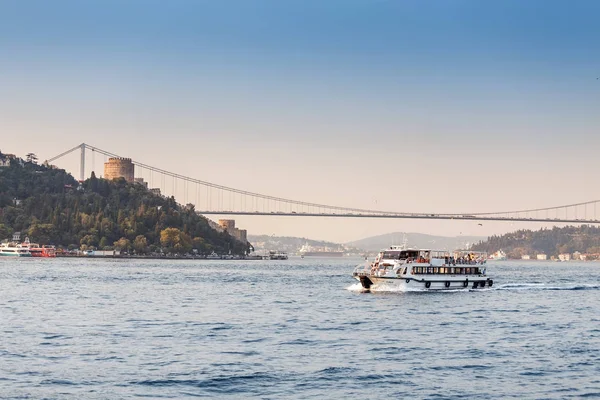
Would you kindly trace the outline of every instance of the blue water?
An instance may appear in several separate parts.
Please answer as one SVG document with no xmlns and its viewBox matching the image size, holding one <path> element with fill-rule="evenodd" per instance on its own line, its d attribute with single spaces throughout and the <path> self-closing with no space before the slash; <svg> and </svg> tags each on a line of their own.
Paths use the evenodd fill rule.
<svg viewBox="0 0 600 400">
<path fill-rule="evenodd" d="M 350 276 L 357 259 L 292 259 L 285 261 L 213 261 L 30 259 L 1 259 L 0 264 L 0 398 L 67 399 L 184 398 L 351 399 L 419 398 L 424 399 L 539 399 L 600 398 L 600 263 L 489 262 L 488 273 L 496 281 L 492 289 L 445 293 L 363 293 L 351 290 L 354 282 Z"/>
</svg>

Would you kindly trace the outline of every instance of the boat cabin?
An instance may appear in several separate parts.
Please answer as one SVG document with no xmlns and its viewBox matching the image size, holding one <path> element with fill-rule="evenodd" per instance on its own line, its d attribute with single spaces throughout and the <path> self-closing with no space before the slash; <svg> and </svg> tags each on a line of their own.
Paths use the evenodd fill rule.
<svg viewBox="0 0 600 400">
<path fill-rule="evenodd" d="M 401 274 L 457 274 L 464 275 L 479 274 L 485 269 L 474 266 L 486 264 L 487 253 L 467 250 L 459 250 L 452 252 L 441 250 L 396 248 L 393 246 L 380 252 L 371 266 L 371 272 L 385 273 L 393 268 L 396 273 Z"/>
<path fill-rule="evenodd" d="M 425 263 L 429 263 L 432 258 L 439 258 L 443 256 L 439 253 L 446 253 L 448 252 L 430 250 L 428 249 L 398 249 L 390 248 L 379 253 L 378 257 L 382 264 L 388 262 L 390 266 L 395 261 L 404 261 L 408 263 L 412 262 Z"/>
</svg>

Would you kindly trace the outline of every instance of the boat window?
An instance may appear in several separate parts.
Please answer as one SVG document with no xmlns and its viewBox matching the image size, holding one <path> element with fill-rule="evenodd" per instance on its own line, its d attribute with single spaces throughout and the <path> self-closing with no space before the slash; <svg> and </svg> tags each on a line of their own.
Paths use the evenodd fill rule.
<svg viewBox="0 0 600 400">
<path fill-rule="evenodd" d="M 401 252 L 399 251 L 385 251 L 384 250 L 382 259 L 391 259 L 398 260 L 402 259 L 400 257 Z"/>
<path fill-rule="evenodd" d="M 455 268 L 454 267 L 450 267 L 450 273 L 453 274 L 455 273 Z"/>
</svg>

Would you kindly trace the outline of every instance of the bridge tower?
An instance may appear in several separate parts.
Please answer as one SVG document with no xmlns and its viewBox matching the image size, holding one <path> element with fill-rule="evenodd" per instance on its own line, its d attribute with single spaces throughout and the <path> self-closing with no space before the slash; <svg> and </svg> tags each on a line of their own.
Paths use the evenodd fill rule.
<svg viewBox="0 0 600 400">
<path fill-rule="evenodd" d="M 80 162 L 80 181 L 84 181 L 85 179 L 85 155 L 86 145 L 87 144 L 83 143 L 79 146 L 81 151 Z"/>
</svg>

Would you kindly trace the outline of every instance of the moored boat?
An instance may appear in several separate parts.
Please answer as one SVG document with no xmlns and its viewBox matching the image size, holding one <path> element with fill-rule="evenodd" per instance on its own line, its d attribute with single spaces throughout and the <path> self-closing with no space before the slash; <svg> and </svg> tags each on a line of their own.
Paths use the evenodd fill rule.
<svg viewBox="0 0 600 400">
<path fill-rule="evenodd" d="M 221 259 L 222 257 L 220 255 L 213 251 L 214 252 L 210 252 L 212 253 L 208 255 L 207 254 L 206 259 Z"/>
<path fill-rule="evenodd" d="M 489 257 L 490 260 L 504 261 L 507 260 L 507 256 L 505 252 L 503 250 L 499 250 L 497 251 L 491 255 Z"/>
<path fill-rule="evenodd" d="M 269 251 L 269 259 L 272 260 L 287 260 L 288 258 L 288 256 L 286 252 L 278 251 Z"/>
<path fill-rule="evenodd" d="M 339 248 L 335 249 L 327 247 L 313 247 L 307 243 L 302 246 L 298 252 L 301 257 L 344 257 L 345 253 L 344 249 Z"/>
<path fill-rule="evenodd" d="M 374 262 L 357 266 L 353 273 L 353 277 L 359 281 L 364 290 L 443 290 L 470 289 L 489 287 L 493 286 L 493 280 L 486 276 L 486 254 L 482 252 L 466 251 L 459 250 L 451 252 L 441 250 L 419 249 L 405 249 L 399 246 L 393 246 L 378 253 Z"/>
<path fill-rule="evenodd" d="M 22 247 L 28 249 L 32 257 L 40 257 L 51 258 L 56 257 L 56 250 L 54 246 L 46 245 L 41 246 L 36 243 L 31 243 L 27 237 L 26 237 L 25 241 L 19 245 Z"/>
<path fill-rule="evenodd" d="M 0 243 L 0 256 L 21 257 L 31 257 L 32 255 L 28 248 L 24 247 L 20 244 L 12 242 Z"/>
</svg>

